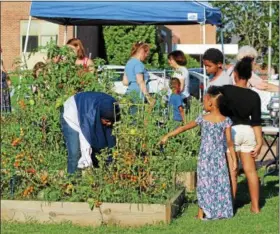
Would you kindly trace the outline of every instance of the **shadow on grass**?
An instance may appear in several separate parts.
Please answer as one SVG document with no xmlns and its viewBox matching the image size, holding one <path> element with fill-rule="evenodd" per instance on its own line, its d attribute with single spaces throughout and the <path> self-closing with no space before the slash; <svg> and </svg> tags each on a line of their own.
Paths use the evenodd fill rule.
<svg viewBox="0 0 280 234">
<path fill-rule="evenodd" d="M 266 199 L 274 197 L 277 197 L 279 193 L 279 181 L 278 177 L 271 177 L 269 181 L 267 181 L 265 185 L 260 185 L 260 208 L 264 207 L 266 202 Z M 251 202 L 248 188 L 247 179 L 244 177 L 238 184 L 238 189 L 235 202 L 235 215 L 238 211 L 238 209 L 240 209 Z"/>
</svg>

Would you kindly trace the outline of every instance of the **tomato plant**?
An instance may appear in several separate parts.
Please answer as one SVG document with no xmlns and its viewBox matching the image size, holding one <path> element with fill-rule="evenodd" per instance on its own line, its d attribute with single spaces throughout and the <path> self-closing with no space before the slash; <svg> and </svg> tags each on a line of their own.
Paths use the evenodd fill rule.
<svg viewBox="0 0 280 234">
<path fill-rule="evenodd" d="M 140 102 L 135 102 L 134 96 L 118 97 L 113 91 L 109 73 L 96 74 L 83 72 L 82 67 L 78 67 L 74 64 L 75 58 L 67 47 L 61 47 L 57 53 L 61 55 L 63 59 L 59 64 L 49 60 L 43 70 L 35 80 L 32 76 L 32 72 L 28 70 L 16 70 L 21 77 L 21 82 L 14 95 L 15 105 L 12 113 L 1 115 L 1 198 L 22 199 L 80 201 L 88 201 L 91 207 L 98 206 L 103 202 L 163 202 L 173 194 L 176 189 L 175 177 L 177 172 L 188 169 L 191 161 L 197 156 L 199 147 L 199 129 L 190 130 L 172 139 L 162 150 L 158 144 L 161 137 L 176 126 L 171 117 L 172 113 L 166 114 L 167 107 L 160 94 L 155 98 L 159 101 L 153 111 L 149 110 L 148 106 Z M 121 121 L 115 124 L 114 133 L 117 139 L 116 147 L 112 150 L 105 149 L 97 155 L 100 167 L 87 169 L 70 176 L 66 173 L 67 155 L 60 126 L 60 109 L 67 98 L 81 91 L 101 91 L 116 97 L 121 107 Z M 192 121 L 201 111 L 201 104 L 193 99 L 190 114 L 186 117 Z M 132 105 L 137 109 L 136 113 L 130 114 Z M 94 62 L 96 66 L 105 61 L 98 59 Z M 50 51 L 58 48 L 50 46 L 46 49 Z M 32 92 L 31 85 L 36 86 L 36 92 Z"/>
</svg>

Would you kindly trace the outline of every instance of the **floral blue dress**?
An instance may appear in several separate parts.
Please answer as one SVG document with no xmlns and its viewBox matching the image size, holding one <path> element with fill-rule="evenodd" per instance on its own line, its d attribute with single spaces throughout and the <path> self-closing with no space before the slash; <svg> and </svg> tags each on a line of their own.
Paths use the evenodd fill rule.
<svg viewBox="0 0 280 234">
<path fill-rule="evenodd" d="M 197 173 L 197 194 L 199 207 L 203 209 L 207 219 L 214 219 L 229 218 L 233 216 L 233 207 L 230 180 L 226 158 L 226 151 L 227 147 L 226 144 L 225 129 L 233 124 L 228 117 L 223 122 L 213 123 L 203 119 L 203 116 L 199 116 L 196 120 L 196 123 L 201 126 L 201 144 L 198 162 Z"/>
</svg>

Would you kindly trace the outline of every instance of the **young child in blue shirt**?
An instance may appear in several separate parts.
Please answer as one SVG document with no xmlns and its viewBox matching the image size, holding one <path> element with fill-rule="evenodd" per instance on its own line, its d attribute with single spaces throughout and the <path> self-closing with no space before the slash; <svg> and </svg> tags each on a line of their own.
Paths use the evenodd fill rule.
<svg viewBox="0 0 280 234">
<path fill-rule="evenodd" d="M 183 105 L 184 105 L 183 102 L 182 97 L 180 93 L 180 80 L 177 78 L 171 78 L 170 84 L 171 90 L 172 88 L 172 93 L 169 100 L 169 105 L 172 106 L 173 110 L 173 119 L 176 121 L 180 122 L 184 122 L 185 121 L 185 117 Z"/>
</svg>

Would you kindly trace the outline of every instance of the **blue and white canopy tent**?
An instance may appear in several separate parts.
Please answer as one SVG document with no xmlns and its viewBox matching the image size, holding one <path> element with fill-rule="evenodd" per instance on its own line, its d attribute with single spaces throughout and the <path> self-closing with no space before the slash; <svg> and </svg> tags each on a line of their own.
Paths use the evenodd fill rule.
<svg viewBox="0 0 280 234">
<path fill-rule="evenodd" d="M 211 7 L 210 5 L 196 1 L 155 1 L 153 2 L 139 1 L 121 2 L 111 1 L 71 2 L 62 2 L 54 1 L 52 2 L 32 2 L 30 15 L 37 18 L 64 25 L 112 25 L 135 24 L 196 24 L 203 23 L 217 25 L 221 25 L 221 13 L 219 9 Z"/>
<path fill-rule="evenodd" d="M 47 2 L 37 1 L 31 4 L 30 16 L 28 25 L 24 50 L 24 57 L 26 52 L 28 40 L 31 17 L 34 17 L 58 24 L 65 25 L 65 41 L 66 43 L 67 25 L 135 25 L 162 25 L 171 24 L 176 25 L 201 24 L 203 28 L 203 42 L 205 45 L 205 24 L 210 24 L 220 26 L 221 24 L 221 13 L 219 9 L 213 7 L 205 2 L 193 1 L 155 1 L 151 2 L 147 1 L 131 1 L 127 2 L 105 1 L 72 2 L 70 1 L 65 2 L 57 1 Z M 206 74 L 205 76 L 204 83 L 206 83 Z"/>
</svg>

